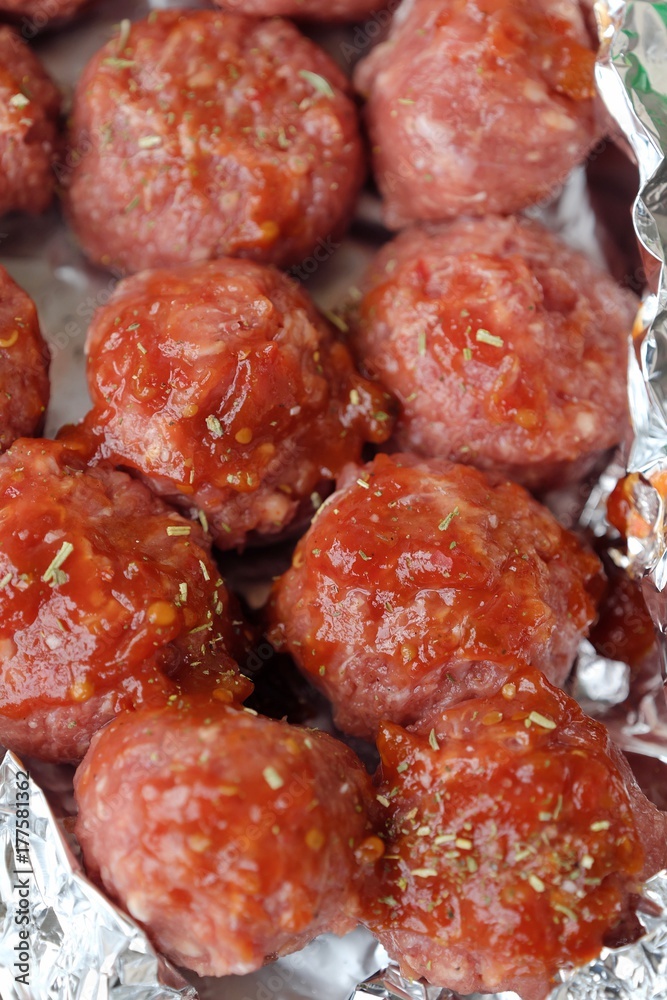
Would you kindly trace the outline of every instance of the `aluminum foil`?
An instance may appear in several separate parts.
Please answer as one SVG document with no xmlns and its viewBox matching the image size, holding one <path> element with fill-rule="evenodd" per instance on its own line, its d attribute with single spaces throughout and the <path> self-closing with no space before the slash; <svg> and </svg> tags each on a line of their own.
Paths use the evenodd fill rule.
<svg viewBox="0 0 667 1000">
<path fill-rule="evenodd" d="M 664 270 L 667 235 L 667 169 L 664 150 L 667 146 L 667 25 L 667 9 L 664 3 L 633 2 L 626 4 L 617 1 L 604 4 L 605 56 L 598 69 L 598 79 L 610 107 L 633 150 L 640 168 L 641 188 L 633 210 L 634 224 L 641 247 L 649 291 L 638 322 L 640 329 L 630 361 L 629 387 L 634 436 L 627 469 L 644 477 L 635 496 L 636 506 L 653 528 L 645 537 L 628 537 L 627 568 L 644 579 L 645 596 L 660 630 L 664 633 L 667 621 L 667 607 L 662 596 L 667 584 L 667 564 L 664 502 L 648 482 L 651 476 L 667 467 L 667 283 Z"/>
<path fill-rule="evenodd" d="M 324 935 L 303 950 L 249 976 L 206 980 L 174 969 L 155 953 L 142 931 L 84 878 L 71 832 L 71 775 L 37 764 L 29 780 L 21 763 L 8 753 L 0 766 L 0 1000 L 315 1000 L 460 1000 L 452 991 L 405 981 L 379 944 L 362 928 L 342 939 Z M 595 5 L 603 45 L 597 71 L 599 87 L 639 164 L 642 189 L 633 213 L 650 291 L 642 310 L 640 324 L 646 333 L 630 361 L 631 402 L 635 436 L 628 467 L 645 475 L 667 466 L 667 295 L 662 280 L 667 220 L 659 205 L 666 191 L 663 149 L 667 143 L 667 36 L 667 2 L 599 0 Z M 46 430 L 52 435 L 63 423 L 79 419 L 88 407 L 82 355 L 87 319 L 110 295 L 116 279 L 86 263 L 56 210 L 39 220 L 3 219 L 0 228 L 0 261 L 35 299 L 52 352 L 53 395 Z M 641 760 L 667 763 L 667 712 L 664 703 L 660 656 L 656 656 L 630 688 L 627 665 L 600 657 L 589 643 L 583 643 L 574 691 L 588 711 L 605 719 L 618 743 Z M 614 951 L 605 950 L 592 965 L 566 976 L 551 996 L 558 1000 L 667 1000 L 667 917 L 667 875 L 653 878 L 644 895 L 656 905 L 641 914 L 646 933 L 639 942 Z M 38 52 L 68 97 L 84 63 L 107 38 L 122 17 L 143 17 L 151 6 L 169 6 L 173 0 L 99 0 L 90 14 L 56 34 L 36 40 Z M 360 225 L 308 283 L 308 289 L 325 309 L 339 303 L 373 252 L 380 235 L 378 201 L 367 195 L 360 206 Z M 543 207 L 540 214 L 573 244 L 603 257 L 594 239 L 595 216 L 585 196 L 584 169 L 575 170 L 558 205 Z M 642 576 L 652 595 L 662 594 L 667 582 L 667 551 L 663 530 L 664 509 L 647 488 L 643 500 L 656 525 L 650 539 L 630 539 L 627 564 Z M 337 30 L 317 37 L 346 68 L 373 43 L 381 22 L 378 14 L 347 38 Z M 571 515 L 600 535 L 606 531 L 603 505 L 622 467 L 617 459 L 594 488 L 586 506 Z M 25 941 L 29 942 L 30 985 L 16 981 Z M 27 795 L 30 803 L 29 837 L 21 824 Z M 659 623 L 667 621 L 659 601 L 651 600 Z M 516 1000 L 515 994 L 503 993 L 489 1000 Z M 31 22 L 22 23 L 23 34 L 32 38 Z M 30 921 L 23 923 L 28 900 Z"/>
<path fill-rule="evenodd" d="M 34 1000 L 195 1000 L 197 992 L 156 953 L 142 932 L 84 878 L 44 795 L 15 756 L 7 752 L 0 766 L 0 849 L 4 863 L 0 868 L 0 996 L 5 1000 Z"/>
</svg>

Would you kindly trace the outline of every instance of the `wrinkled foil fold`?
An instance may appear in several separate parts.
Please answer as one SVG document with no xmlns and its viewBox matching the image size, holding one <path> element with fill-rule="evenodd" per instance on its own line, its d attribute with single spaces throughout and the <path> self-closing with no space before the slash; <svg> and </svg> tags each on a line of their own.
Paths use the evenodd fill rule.
<svg viewBox="0 0 667 1000">
<path fill-rule="evenodd" d="M 634 153 L 640 175 L 640 190 L 633 208 L 633 220 L 641 252 L 648 291 L 638 317 L 629 365 L 629 399 L 634 434 L 626 468 L 647 478 L 667 467 L 667 282 L 665 278 L 665 246 L 667 242 L 667 167 L 664 150 L 667 146 L 667 4 L 661 2 L 608 0 L 596 4 L 602 42 L 601 56 L 597 66 L 597 82 L 609 109 Z M 655 591 L 662 593 L 667 585 L 667 556 L 665 542 L 664 503 L 649 483 L 638 500 L 641 512 L 653 529 L 643 538 L 630 536 L 627 541 L 627 569 L 646 581 L 645 594 L 658 628 L 662 631 L 667 618 L 665 603 L 654 598 Z"/>
<path fill-rule="evenodd" d="M 66 840 L 42 791 L 32 779 L 26 780 L 22 763 L 8 751 L 0 765 L 0 851 L 4 863 L 0 866 L 0 997 L 4 1000 L 156 1000 L 196 1000 L 196 991 L 154 950 L 141 930 L 86 880 Z M 22 955 L 20 931 L 25 928 L 30 935 L 29 944 Z M 22 807 L 30 813 L 29 828 L 21 827 Z"/>
<path fill-rule="evenodd" d="M 17 841 L 17 786 L 23 769 L 19 759 L 7 752 L 0 768 L 0 1000 L 381 1000 L 483 1000 L 480 994 L 465 999 L 450 990 L 406 980 L 384 951 L 362 928 L 341 940 L 325 935 L 300 952 L 246 977 L 188 981 L 155 952 L 142 930 L 87 881 L 78 862 L 67 816 L 54 816 L 43 788 L 30 778 L 30 823 L 28 852 L 24 840 Z M 638 318 L 629 363 L 629 394 L 634 437 L 626 468 L 647 477 L 667 467 L 667 284 L 663 277 L 667 236 L 667 171 L 663 149 L 667 147 L 667 3 L 645 0 L 598 0 L 594 7 L 602 46 L 595 73 L 601 94 L 639 165 L 641 189 L 634 207 L 634 224 L 642 252 L 648 292 Z M 615 950 L 606 949 L 590 966 L 563 974 L 550 1000 L 667 1000 L 667 915 L 667 875 L 660 873 L 646 885 L 645 898 L 656 905 L 640 913 L 645 933 L 638 942 Z M 667 762 L 667 723 L 660 665 L 640 690 L 630 688 L 627 665 L 600 657 L 587 641 L 581 647 L 574 693 L 590 713 L 603 717 L 622 748 Z M 629 538 L 625 565 L 643 579 L 648 603 L 661 632 L 667 631 L 667 610 L 662 595 L 667 587 L 664 505 L 647 482 L 645 504 L 653 529 L 646 538 Z M 48 270 L 42 261 L 32 263 L 20 239 L 19 262 L 28 279 L 55 275 L 64 316 L 86 290 L 99 297 L 106 289 L 105 280 L 64 251 L 48 219 L 43 224 Z M 593 490 L 580 521 L 597 535 L 604 534 L 606 498 L 623 469 L 617 458 Z M 30 985 L 17 982 L 17 944 L 25 910 L 18 890 L 29 880 L 30 918 Z M 144 14 L 145 0 L 120 0 L 113 19 Z M 75 341 L 56 359 L 55 374 L 66 382 L 76 347 Z M 105 39 L 105 24 L 94 26 L 83 39 L 89 55 Z M 62 63 L 67 41 L 56 41 L 45 53 L 47 62 Z M 500 993 L 486 1000 L 518 1000 L 514 993 Z M 67 409 L 57 414 L 59 422 L 71 416 Z M 171 0 L 156 0 L 156 6 L 170 5 Z"/>
</svg>

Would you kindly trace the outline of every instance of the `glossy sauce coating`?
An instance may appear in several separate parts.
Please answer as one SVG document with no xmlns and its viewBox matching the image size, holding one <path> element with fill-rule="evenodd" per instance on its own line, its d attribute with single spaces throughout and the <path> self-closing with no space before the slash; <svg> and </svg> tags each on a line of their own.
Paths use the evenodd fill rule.
<svg viewBox="0 0 667 1000">
<path fill-rule="evenodd" d="M 179 964 L 206 975 L 245 974 L 277 956 L 298 950 L 319 933 L 351 931 L 357 922 L 359 883 L 383 847 L 370 830 L 368 814 L 373 792 L 365 769 L 348 748 L 326 735 L 231 709 L 195 705 L 189 709 L 145 711 L 121 718 L 96 736 L 75 780 L 79 811 L 76 830 L 88 871 L 146 927 L 157 947 Z"/>
<path fill-rule="evenodd" d="M 570 0 L 410 0 L 397 11 L 388 39 L 372 50 L 356 69 L 355 84 L 368 101 L 366 115 L 372 143 L 375 179 L 385 200 L 384 214 L 387 225 L 396 230 L 416 220 L 441 220 L 463 214 L 511 213 L 556 194 L 569 171 L 583 160 L 601 133 L 595 101 L 594 55 L 579 7 Z"/>
<path fill-rule="evenodd" d="M 4 269 L 0 266 L 0 450 L 5 451 L 17 437 L 38 434 L 42 429 L 50 391 L 48 374 L 49 364 L 49 352 L 42 336 L 34 303 L 30 298 L 12 279 Z"/>
<path fill-rule="evenodd" d="M 210 556 L 210 545 L 199 526 L 186 521 L 126 474 L 102 467 L 89 469 L 60 443 L 22 439 L 0 458 L 0 743 L 19 753 L 56 761 L 81 759 L 94 732 L 117 713 L 146 703 L 162 705 L 184 693 L 202 692 L 215 700 L 240 701 L 252 691 L 252 683 L 240 675 L 232 656 L 245 648 L 244 628 Z"/>
<path fill-rule="evenodd" d="M 355 106 L 346 93 L 346 80 L 328 56 L 286 20 L 259 21 L 219 11 L 154 11 L 147 20 L 138 21 L 106 45 L 89 62 L 79 82 L 74 102 L 65 180 L 70 219 L 87 254 L 97 262 L 127 271 L 230 255 L 286 266 L 299 263 L 317 248 L 320 255 L 332 253 L 331 242 L 347 222 L 365 172 Z"/>
<path fill-rule="evenodd" d="M 378 864 L 379 882 L 369 884 L 364 920 L 408 973 L 464 993 L 514 990 L 527 1000 L 545 998 L 556 973 L 562 967 L 587 963 L 598 955 L 608 933 L 631 908 L 631 897 L 643 879 L 665 864 L 665 817 L 641 794 L 621 753 L 613 746 L 603 725 L 586 718 L 574 700 L 551 686 L 539 672 L 525 667 L 512 676 L 499 691 L 444 711 L 429 732 L 411 733 L 389 724 L 382 727 L 379 744 L 382 761 L 377 801 L 385 808 L 385 856 Z M 643 840 L 659 844 L 659 854 L 645 855 Z"/>
<path fill-rule="evenodd" d="M 273 643 L 288 650 L 313 682 L 331 699 L 339 728 L 356 735 L 373 736 L 382 719 L 409 724 L 438 704 L 446 705 L 485 692 L 522 660 L 542 669 L 559 685 L 567 678 L 580 638 L 595 616 L 595 599 L 600 587 L 600 561 L 557 523 L 551 514 L 516 484 L 488 477 L 474 468 L 437 460 L 423 461 L 408 455 L 379 456 L 369 465 L 353 470 L 340 490 L 329 498 L 296 548 L 291 568 L 276 583 L 270 609 Z"/>
<path fill-rule="evenodd" d="M 59 92 L 36 57 L 15 31 L 0 24 L 0 216 L 15 210 L 37 213 L 44 211 L 52 202 L 55 186 L 53 167 L 57 148 L 57 129 L 60 106 Z"/>
<path fill-rule="evenodd" d="M 363 296 L 352 316 L 352 344 L 364 367 L 381 379 L 402 403 L 395 437 L 399 448 L 427 456 L 438 456 L 498 471 L 533 489 L 553 488 L 584 477 L 625 434 L 628 427 L 626 375 L 629 340 L 638 300 L 582 254 L 571 250 L 543 226 L 530 220 L 493 217 L 459 220 L 449 225 L 413 227 L 383 247 L 371 265 L 362 286 Z"/>
<path fill-rule="evenodd" d="M 97 439 L 97 455 L 141 473 L 151 487 L 186 509 L 204 510 L 217 544 L 224 549 L 243 545 L 250 533 L 265 540 L 278 535 L 298 517 L 308 514 L 346 462 L 359 460 L 364 441 L 384 442 L 392 429 L 384 392 L 358 375 L 348 352 L 305 295 L 292 281 L 272 268 L 229 258 L 138 275 L 121 282 L 110 302 L 96 313 L 88 334 L 88 380 L 94 407 L 83 428 Z"/>
</svg>

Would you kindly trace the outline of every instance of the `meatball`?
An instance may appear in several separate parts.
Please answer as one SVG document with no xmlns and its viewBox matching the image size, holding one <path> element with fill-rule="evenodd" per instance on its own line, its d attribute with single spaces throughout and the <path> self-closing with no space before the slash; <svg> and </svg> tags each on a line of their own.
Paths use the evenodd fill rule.
<svg viewBox="0 0 667 1000">
<path fill-rule="evenodd" d="M 304 512 L 308 513 L 346 462 L 359 460 L 364 441 L 384 442 L 391 430 L 384 391 L 357 375 L 347 350 L 296 284 L 276 270 L 257 264 L 230 258 L 139 274 L 122 281 L 109 303 L 95 314 L 88 336 L 89 385 L 94 407 L 77 435 L 93 437 L 96 456 L 139 472 L 153 489 L 187 510 L 203 510 L 219 547 L 242 546 L 251 532 L 258 539 L 272 539 Z"/>
<path fill-rule="evenodd" d="M 594 55 L 578 5 L 568 0 L 406 0 L 396 15 L 388 39 L 376 47 L 356 68 L 355 83 L 368 100 L 367 121 L 373 147 L 375 177 L 385 201 L 384 210 L 386 225 L 396 230 L 415 220 L 440 220 L 463 214 L 512 213 L 555 194 L 571 169 L 585 158 L 601 133 L 595 96 Z"/>
<path fill-rule="evenodd" d="M 60 97 L 57 89 L 34 54 L 12 29 L 0 25 L 0 216 L 15 210 L 39 213 L 48 208 L 53 198 L 55 187 L 55 174 L 52 168 L 56 153 Z"/>
<path fill-rule="evenodd" d="M 231 654 L 243 649 L 242 623 L 232 611 L 229 598 L 210 555 L 210 546 L 199 526 L 187 521 L 126 474 L 102 467 L 86 469 L 78 457 L 58 442 L 20 439 L 0 459 L 0 742 L 16 752 L 54 761 L 74 761 L 83 757 L 93 733 L 120 711 L 148 704 L 160 705 L 192 692 L 221 701 L 241 700 L 252 691 L 252 684 L 239 674 Z"/>
<path fill-rule="evenodd" d="M 64 175 L 70 220 L 87 254 L 98 263 L 126 271 L 231 255 L 287 266 L 299 263 L 317 248 L 320 259 L 332 253 L 350 215 L 365 172 L 356 109 L 348 94 L 346 79 L 327 55 L 286 20 L 259 21 L 221 12 L 165 10 L 136 23 L 100 50 L 85 68 L 74 98 L 68 163 Z"/>
<path fill-rule="evenodd" d="M 244 14 L 262 17 L 280 16 L 293 17 L 299 19 L 330 22 L 359 20 L 371 14 L 383 5 L 383 0 L 215 0 L 218 6 Z"/>
<path fill-rule="evenodd" d="M 595 616 L 594 600 L 600 588 L 600 561 L 517 484 L 488 477 L 476 469 L 439 460 L 423 461 L 408 455 L 379 456 L 368 466 L 354 470 L 338 492 L 329 498 L 296 548 L 291 568 L 276 582 L 270 605 L 271 639 L 278 648 L 287 648 L 306 675 L 332 700 L 336 722 L 346 733 L 372 737 L 383 719 L 404 725 L 416 721 L 437 702 L 444 706 L 490 689 L 521 661 L 540 667 L 558 685 L 567 678 L 580 638 Z"/>
<path fill-rule="evenodd" d="M 559 968 L 584 964 L 598 955 L 610 931 L 632 911 L 632 898 L 642 880 L 656 873 L 666 862 L 667 817 L 650 804 L 633 780 L 628 764 L 610 740 L 603 725 L 585 717 L 576 702 L 553 687 L 534 668 L 523 668 L 495 693 L 444 711 L 428 735 L 411 733 L 389 723 L 382 727 L 379 745 L 382 760 L 378 799 L 385 807 L 386 860 L 379 861 L 378 883 L 369 882 L 364 919 L 408 974 L 463 993 L 516 991 L 527 1000 L 544 1000 Z"/>
<path fill-rule="evenodd" d="M 50 391 L 48 375 L 49 363 L 48 349 L 42 337 L 34 302 L 12 279 L 4 269 L 0 266 L 0 450 L 5 451 L 18 437 L 38 434 L 42 429 Z"/>
<path fill-rule="evenodd" d="M 583 478 L 628 429 L 627 396 L 627 360 L 630 334 L 638 300 L 581 254 L 570 249 L 539 224 L 524 219 L 492 217 L 481 219 L 461 219 L 449 225 L 414 227 L 383 247 L 366 275 L 363 297 L 352 316 L 354 343 L 363 365 L 397 395 L 402 407 L 395 437 L 400 448 L 426 456 L 440 456 L 500 472 L 534 489 L 546 489 Z"/>
<path fill-rule="evenodd" d="M 88 870 L 148 931 L 158 948 L 174 961 L 203 975 L 246 974 L 278 956 L 298 950 L 321 932 L 345 933 L 356 926 L 361 879 L 383 848 L 369 827 L 370 779 L 352 751 L 329 736 L 223 706 L 215 711 L 195 703 L 185 710 L 165 708 L 121 716 L 96 736 L 74 780 L 79 810 L 76 831 Z"/>
</svg>

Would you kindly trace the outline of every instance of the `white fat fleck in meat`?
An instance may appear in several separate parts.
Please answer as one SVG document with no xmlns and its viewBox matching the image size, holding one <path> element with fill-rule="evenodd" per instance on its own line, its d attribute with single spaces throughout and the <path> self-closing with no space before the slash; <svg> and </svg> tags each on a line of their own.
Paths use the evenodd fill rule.
<svg viewBox="0 0 667 1000">
<path fill-rule="evenodd" d="M 576 429 L 584 440 L 589 440 L 594 438 L 598 424 L 595 417 L 592 413 L 585 411 L 580 411 L 576 416 L 575 423 Z"/>
<path fill-rule="evenodd" d="M 540 113 L 543 123 L 548 127 L 559 131 L 568 132 L 574 132 L 577 128 L 577 123 L 571 119 L 568 115 L 554 110 L 548 110 Z"/>
<path fill-rule="evenodd" d="M 211 744 L 215 744 L 219 738 L 220 730 L 220 726 L 212 724 L 207 726 L 200 727 L 197 731 L 197 737 L 202 743 Z"/>
<path fill-rule="evenodd" d="M 541 103 L 548 99 L 548 94 L 545 86 L 541 83 L 535 80 L 529 79 L 524 83 L 523 92 L 526 98 L 532 103 Z"/>
<path fill-rule="evenodd" d="M 185 786 L 176 786 L 163 792 L 161 799 L 163 805 L 167 810 L 172 811 L 175 815 L 179 815 L 185 807 L 188 801 L 191 792 L 189 788 Z"/>
<path fill-rule="evenodd" d="M 150 921 L 152 909 L 149 903 L 143 894 L 138 892 L 128 895 L 126 902 L 127 908 L 132 916 L 137 920 L 144 922 Z"/>
</svg>

